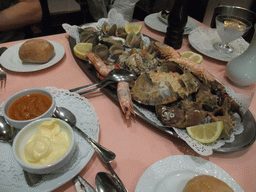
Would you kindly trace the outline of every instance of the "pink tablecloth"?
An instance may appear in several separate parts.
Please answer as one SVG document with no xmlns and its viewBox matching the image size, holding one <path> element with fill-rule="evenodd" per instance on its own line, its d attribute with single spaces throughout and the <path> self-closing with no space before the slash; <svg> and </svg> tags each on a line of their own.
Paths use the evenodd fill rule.
<svg viewBox="0 0 256 192">
<path fill-rule="evenodd" d="M 198 156 L 195 152 L 188 147 L 185 142 L 170 136 L 156 129 L 152 126 L 142 121 L 138 118 L 132 117 L 130 121 L 125 121 L 118 105 L 113 102 L 103 91 L 88 97 L 89 102 L 94 106 L 99 119 L 100 129 L 100 133 L 99 142 L 116 153 L 117 157 L 112 164 L 116 172 L 122 180 L 129 191 L 133 192 L 140 177 L 149 166 L 159 160 L 172 155 L 193 155 Z M 64 33 L 56 35 L 43 37 L 45 39 L 55 41 L 63 45 L 65 49 L 66 53 L 63 59 L 57 64 L 47 69 L 35 72 L 27 73 L 19 73 L 6 70 L 8 78 L 5 90 L 0 92 L 0 103 L 16 92 L 26 88 L 50 86 L 60 88 L 69 89 L 91 83 L 88 77 L 82 71 L 77 64 L 71 53 L 68 40 L 68 35 Z M 256 191 L 256 145 L 254 144 L 250 147 L 242 151 L 231 153 L 214 153 L 213 155 L 203 158 L 217 165 L 229 173 L 244 190 L 246 192 L 252 192 Z M 252 92 L 256 92 L 255 85 L 243 88 L 239 88 L 232 85 L 225 76 L 225 67 L 226 63 L 205 56 L 201 65 L 223 83 L 230 86 L 237 92 L 250 96 Z M 95 153 L 92 158 L 80 174 L 84 178 L 95 188 L 95 175 L 102 170 L 108 172 L 107 168 L 100 160 Z M 143 26 L 142 32 L 162 42 L 166 34 L 154 31 L 141 22 Z M 72 180 L 53 191 L 58 191 L 72 192 L 76 191 Z M 189 44 L 185 35 L 182 47 L 179 51 L 191 50 L 196 52 Z M 255 118 L 256 116 L 256 100 L 254 97 L 250 110 Z M 0 45 L 10 47 L 20 42 L 11 42 Z"/>
</svg>

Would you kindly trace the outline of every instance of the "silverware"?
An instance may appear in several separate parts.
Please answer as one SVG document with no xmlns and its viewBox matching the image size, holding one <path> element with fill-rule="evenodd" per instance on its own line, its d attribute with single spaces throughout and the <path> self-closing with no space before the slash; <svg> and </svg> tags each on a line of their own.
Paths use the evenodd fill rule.
<svg viewBox="0 0 256 192">
<path fill-rule="evenodd" d="M 121 187 L 119 183 L 115 177 L 108 173 L 104 172 L 98 172 L 96 175 L 95 179 L 95 183 L 97 191 L 98 192 L 118 192 L 123 191 L 120 189 Z"/>
<path fill-rule="evenodd" d="M 1 67 L 0 68 L 0 89 L 7 87 L 6 86 L 7 76 L 5 72 L 3 71 Z"/>
<path fill-rule="evenodd" d="M 74 182 L 76 189 L 77 192 L 96 192 L 96 190 L 84 179 L 79 175 L 77 175 L 76 177 L 75 175 L 73 182 L 74 180 Z"/>
<path fill-rule="evenodd" d="M 130 71 L 126 69 L 120 68 L 116 69 L 111 70 L 101 82 L 88 85 L 75 88 L 68 90 L 71 92 L 77 92 L 81 95 L 82 95 L 95 91 L 104 87 L 108 85 L 109 84 L 119 82 L 127 82 L 132 80 L 136 78 L 136 75 Z M 96 86 L 96 88 L 92 89 L 89 88 L 93 87 Z M 89 89 L 90 90 L 83 91 L 85 90 L 85 89 Z M 78 91 L 82 91 L 83 92 L 80 92 Z"/>
<path fill-rule="evenodd" d="M 7 76 L 5 72 L 3 71 L 1 67 L 0 68 L 0 89 L 7 87 L 6 86 Z M 3 52 L 8 48 L 6 47 L 1 47 L 0 50 L 0 56 L 1 56 Z"/>
<path fill-rule="evenodd" d="M 95 150 L 103 161 L 107 163 L 111 162 L 115 159 L 116 155 L 111 151 L 102 146 L 91 138 L 84 132 L 79 128 L 76 125 L 76 118 L 72 112 L 65 108 L 61 107 L 56 107 L 55 111 L 54 112 L 54 117 L 58 118 L 63 120 L 69 124 L 81 134 Z"/>
<path fill-rule="evenodd" d="M 123 183 L 116 173 L 115 172 L 110 163 L 106 163 L 108 168 L 113 176 L 115 179 L 116 177 L 116 179 L 119 184 L 118 189 L 119 187 L 119 192 L 128 192 L 128 191 L 125 187 Z"/>
</svg>

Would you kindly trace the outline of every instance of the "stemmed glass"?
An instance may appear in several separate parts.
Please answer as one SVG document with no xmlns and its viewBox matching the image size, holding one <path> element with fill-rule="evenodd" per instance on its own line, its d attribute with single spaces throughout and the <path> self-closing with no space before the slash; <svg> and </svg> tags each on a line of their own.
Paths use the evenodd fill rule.
<svg viewBox="0 0 256 192">
<path fill-rule="evenodd" d="M 252 25 L 251 22 L 243 18 L 235 16 L 225 15 L 218 15 L 216 18 L 216 24 L 217 32 L 222 41 L 223 42 L 217 42 L 213 44 L 213 47 L 217 50 L 224 53 L 231 53 L 235 50 L 234 49 L 229 43 L 239 38 L 243 35 L 249 30 Z"/>
</svg>

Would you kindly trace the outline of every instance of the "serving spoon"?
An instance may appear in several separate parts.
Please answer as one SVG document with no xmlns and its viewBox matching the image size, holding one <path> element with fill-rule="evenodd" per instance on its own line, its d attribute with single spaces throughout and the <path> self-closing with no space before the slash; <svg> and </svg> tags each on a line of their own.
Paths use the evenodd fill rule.
<svg viewBox="0 0 256 192">
<path fill-rule="evenodd" d="M 124 192 L 123 188 L 120 185 L 118 181 L 115 177 L 108 173 L 104 172 L 100 172 L 96 174 L 95 183 L 97 191 L 98 192 Z"/>
<path fill-rule="evenodd" d="M 108 85 L 109 84 L 119 82 L 127 82 L 132 80 L 136 78 L 136 75 L 130 71 L 126 69 L 120 68 L 115 69 L 111 70 L 101 82 L 96 83 L 88 85 L 75 88 L 68 90 L 71 92 L 77 92 L 81 95 L 95 91 L 104 87 Z M 95 86 L 97 86 L 96 88 L 85 91 L 83 91 L 82 90 L 88 89 Z M 82 91 L 83 92 L 80 92 L 78 91 Z"/>
<path fill-rule="evenodd" d="M 79 128 L 76 125 L 76 118 L 74 114 L 69 110 L 63 107 L 56 107 L 53 116 L 63 120 L 69 124 L 81 134 L 88 142 L 94 149 L 98 154 L 102 160 L 106 163 L 110 163 L 111 162 L 115 159 L 116 155 L 111 151 L 102 146 L 91 138 L 84 132 Z"/>
<path fill-rule="evenodd" d="M 8 124 L 3 116 L 0 116 L 0 142 L 7 142 L 11 144 L 12 145 L 14 137 L 15 137 L 19 130 L 16 129 Z M 24 170 L 23 170 L 27 184 L 30 186 L 33 186 L 40 183 L 42 180 L 42 175 L 30 173 Z"/>
</svg>

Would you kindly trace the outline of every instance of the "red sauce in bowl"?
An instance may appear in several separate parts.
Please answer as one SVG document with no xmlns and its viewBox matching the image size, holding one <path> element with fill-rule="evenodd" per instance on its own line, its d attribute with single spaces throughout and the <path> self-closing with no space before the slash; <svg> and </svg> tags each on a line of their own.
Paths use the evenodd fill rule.
<svg viewBox="0 0 256 192">
<path fill-rule="evenodd" d="M 37 117 L 45 113 L 50 107 L 52 103 L 51 99 L 47 96 L 43 94 L 37 93 L 33 93 L 35 94 L 31 94 L 23 96 L 19 98 L 11 104 L 8 111 L 8 115 L 11 119 L 18 120 L 29 120 Z"/>
</svg>

